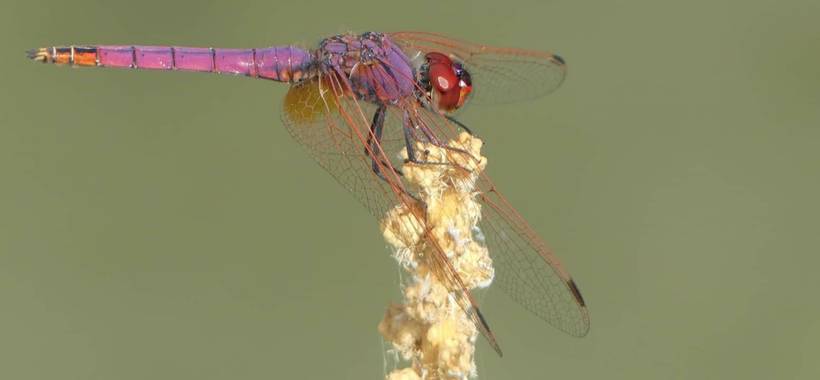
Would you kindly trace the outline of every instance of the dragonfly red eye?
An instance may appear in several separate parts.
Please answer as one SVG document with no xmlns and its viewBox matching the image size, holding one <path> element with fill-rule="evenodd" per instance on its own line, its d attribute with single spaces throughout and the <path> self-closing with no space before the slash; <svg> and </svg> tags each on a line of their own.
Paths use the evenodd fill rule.
<svg viewBox="0 0 820 380">
<path fill-rule="evenodd" d="M 469 73 L 462 67 L 460 63 L 454 63 L 450 58 L 443 54 L 439 53 L 429 53 L 426 55 L 427 63 L 427 74 L 434 104 L 440 111 L 452 111 L 461 107 L 466 100 L 472 89 L 472 85 Z"/>
</svg>

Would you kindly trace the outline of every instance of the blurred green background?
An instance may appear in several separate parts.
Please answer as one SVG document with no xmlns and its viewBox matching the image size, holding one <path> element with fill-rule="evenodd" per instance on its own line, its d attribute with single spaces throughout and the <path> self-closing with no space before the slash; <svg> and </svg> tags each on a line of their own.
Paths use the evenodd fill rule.
<svg viewBox="0 0 820 380">
<path fill-rule="evenodd" d="M 398 300 L 397 270 L 372 218 L 292 141 L 278 120 L 284 84 L 201 74 L 65 68 L 37 65 L 24 59 L 25 49 L 56 44 L 167 44 L 228 47 L 260 47 L 295 42 L 310 46 L 323 36 L 351 30 L 427 30 L 492 44 L 558 51 L 568 60 L 570 76 L 558 93 L 536 101 L 499 107 L 469 107 L 462 119 L 488 141 L 489 170 L 509 198 L 552 245 L 576 278 L 591 308 L 592 330 L 585 339 L 570 338 L 532 316 L 498 291 L 490 291 L 482 303 L 507 355 L 499 359 L 484 341 L 479 342 L 479 374 L 482 379 L 807 379 L 820 378 L 820 304 L 818 300 L 820 157 L 820 1 L 781 1 L 394 1 L 200 2 L 79 0 L 36 2 L 4 2 L 0 23 L 0 303 L 0 379 L 375 379 L 383 377 L 382 347 L 376 326 L 389 302 Z"/>
</svg>

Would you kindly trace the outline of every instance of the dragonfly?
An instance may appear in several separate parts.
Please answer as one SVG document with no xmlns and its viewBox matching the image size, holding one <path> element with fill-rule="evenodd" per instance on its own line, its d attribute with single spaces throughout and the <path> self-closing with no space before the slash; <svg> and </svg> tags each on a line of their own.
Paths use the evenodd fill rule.
<svg viewBox="0 0 820 380">
<path fill-rule="evenodd" d="M 78 66 L 204 72 L 265 79 L 289 84 L 280 119 L 292 137 L 304 147 L 316 161 L 375 216 L 381 219 L 394 206 L 419 202 L 402 178 L 401 165 L 408 161 L 420 164 L 437 164 L 424 161 L 422 152 L 413 151 L 418 142 L 456 150 L 448 143 L 457 133 L 474 132 L 455 117 L 465 104 L 497 104 L 533 99 L 549 94 L 560 86 L 566 75 L 566 63 L 559 55 L 546 52 L 476 44 L 428 32 L 367 32 L 339 34 L 323 39 L 313 50 L 291 45 L 246 49 L 203 48 L 170 46 L 112 45 L 55 46 L 30 50 L 27 57 L 39 62 Z M 477 184 L 477 198 L 482 206 L 482 218 L 479 225 L 495 266 L 494 283 L 524 308 L 553 326 L 573 336 L 584 337 L 589 331 L 589 312 L 578 286 L 553 252 L 499 191 L 487 174 L 481 172 Z M 441 248 L 436 248 L 430 260 L 435 274 L 446 286 L 455 300 L 497 353 L 503 355 L 499 343 L 473 297 Z M 406 149 L 406 158 L 397 156 L 402 149 Z"/>
</svg>

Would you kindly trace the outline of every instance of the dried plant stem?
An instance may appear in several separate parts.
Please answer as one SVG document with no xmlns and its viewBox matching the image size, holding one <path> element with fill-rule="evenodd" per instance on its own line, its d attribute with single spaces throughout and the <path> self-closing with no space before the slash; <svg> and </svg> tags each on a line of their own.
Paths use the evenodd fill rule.
<svg viewBox="0 0 820 380">
<path fill-rule="evenodd" d="M 402 169 L 405 179 L 421 202 L 413 204 L 400 204 L 390 211 L 381 222 L 382 232 L 386 240 L 393 248 L 396 259 L 409 276 L 403 287 L 404 303 L 390 305 L 378 329 L 403 359 L 410 362 L 410 367 L 396 370 L 386 375 L 389 380 L 410 379 L 464 379 L 476 376 L 474 356 L 477 333 L 476 327 L 452 297 L 444 283 L 439 280 L 436 266 L 430 259 L 440 247 L 468 289 L 488 286 L 493 279 L 494 273 L 487 249 L 482 243 L 478 225 L 481 209 L 475 198 L 475 183 L 479 174 L 486 167 L 486 160 L 480 153 L 482 141 L 466 133 L 461 133 L 456 140 L 448 143 L 453 149 L 447 149 L 430 144 L 416 143 L 416 152 L 426 152 L 423 161 L 449 164 L 406 163 Z"/>
</svg>

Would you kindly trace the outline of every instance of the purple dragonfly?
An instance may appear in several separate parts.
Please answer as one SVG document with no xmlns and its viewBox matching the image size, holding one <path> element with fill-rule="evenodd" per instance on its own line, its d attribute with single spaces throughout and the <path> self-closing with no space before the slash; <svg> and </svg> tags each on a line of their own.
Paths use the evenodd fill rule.
<svg viewBox="0 0 820 380">
<path fill-rule="evenodd" d="M 315 50 L 308 50 L 295 46 L 281 46 L 258 49 L 232 49 L 161 46 L 59 46 L 31 50 L 28 57 L 41 62 L 86 66 L 206 72 L 244 76 L 291 83 L 284 101 L 282 120 L 287 129 L 335 179 L 379 219 L 397 204 L 418 202 L 402 178 L 400 150 L 406 149 L 407 160 L 421 164 L 437 164 L 423 161 L 421 153 L 414 150 L 416 141 L 456 150 L 447 144 L 461 130 L 473 133 L 452 115 L 468 101 L 478 104 L 511 102 L 544 96 L 560 86 L 567 72 L 564 60 L 556 54 L 474 44 L 427 32 L 342 34 L 323 39 Z M 588 310 L 576 284 L 554 254 L 499 192 L 486 174 L 480 173 L 478 187 L 483 216 L 480 226 L 496 267 L 495 283 L 525 308 L 554 326 L 574 336 L 585 336 L 589 328 Z M 448 288 L 460 306 L 500 355 L 501 350 L 478 306 L 444 253 L 439 248 L 431 259 L 434 272 Z"/>
</svg>

